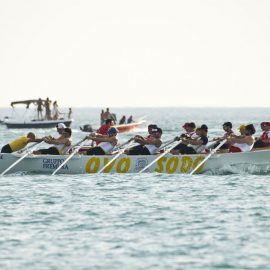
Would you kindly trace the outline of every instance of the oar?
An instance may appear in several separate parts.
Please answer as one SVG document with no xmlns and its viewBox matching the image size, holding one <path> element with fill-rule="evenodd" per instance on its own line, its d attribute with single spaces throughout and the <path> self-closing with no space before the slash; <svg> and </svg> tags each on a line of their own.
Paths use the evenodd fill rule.
<svg viewBox="0 0 270 270">
<path fill-rule="evenodd" d="M 214 149 L 198 164 L 190 174 L 190 175 L 194 175 L 192 174 L 197 171 L 197 169 L 209 159 L 218 149 L 220 149 L 221 146 L 227 142 L 227 139 L 224 140 Z"/>
<path fill-rule="evenodd" d="M 141 173 L 143 172 L 159 160 L 168 153 L 175 147 L 182 142 L 180 140 L 177 144 L 172 146 L 166 150 L 160 155 L 149 164 L 140 171 L 138 172 Z M 173 140 L 170 144 L 174 142 L 176 140 Z"/>
<path fill-rule="evenodd" d="M 175 139 L 170 140 L 166 141 L 154 152 L 156 153 L 162 149 L 163 149 L 175 141 Z"/>
<path fill-rule="evenodd" d="M 73 152 L 64 162 L 60 164 L 58 168 L 51 174 L 54 175 L 70 160 L 77 152 L 78 154 L 78 152 L 88 141 L 87 137 L 83 139 L 74 145 L 73 147 L 78 146 Z"/>
<path fill-rule="evenodd" d="M 34 147 L 36 145 L 40 143 L 38 142 L 35 143 L 24 149 L 17 151 L 18 154 L 21 154 L 26 152 L 30 149 Z"/>
<path fill-rule="evenodd" d="M 116 146 L 115 150 L 117 150 L 130 143 L 131 141 L 130 140 L 126 142 Z"/>
<path fill-rule="evenodd" d="M 19 163 L 25 158 L 29 155 L 39 147 L 41 147 L 39 146 L 45 142 L 43 141 L 39 143 L 38 143 L 33 147 L 32 147 L 30 151 L 26 153 L 15 162 L 11 165 L 4 171 L 1 173 L 1 177 L 2 176 L 12 169 L 15 166 Z"/>
<path fill-rule="evenodd" d="M 123 145 L 127 145 L 126 147 L 121 150 L 115 155 L 113 159 L 112 159 L 102 168 L 98 171 L 98 174 L 102 173 L 104 170 L 106 168 L 116 160 L 120 155 L 124 153 L 124 151 L 128 148 L 130 143 L 131 143 L 131 141 L 127 141 L 129 142 L 123 144 Z"/>
</svg>

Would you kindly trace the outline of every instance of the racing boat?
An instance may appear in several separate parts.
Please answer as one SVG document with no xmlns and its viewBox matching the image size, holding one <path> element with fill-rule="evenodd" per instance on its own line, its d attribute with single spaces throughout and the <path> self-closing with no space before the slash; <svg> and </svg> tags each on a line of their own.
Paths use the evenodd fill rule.
<svg viewBox="0 0 270 270">
<path fill-rule="evenodd" d="M 39 119 L 36 115 L 31 119 L 15 119 L 11 118 L 11 119 L 7 118 L 3 120 L 3 124 L 5 124 L 7 128 L 50 128 L 54 127 L 59 123 L 63 123 L 68 127 L 70 126 L 73 121 L 73 119 L 66 119 L 62 117 L 56 120 L 51 120 L 43 119 L 45 118 Z M 39 101 L 39 100 L 26 100 L 22 101 L 16 101 L 11 103 L 11 107 L 14 108 L 15 105 L 23 104 L 26 105 L 26 109 L 27 111 L 32 103 L 36 107 Z M 40 101 L 44 103 L 46 101 L 44 100 L 40 100 Z"/>
<path fill-rule="evenodd" d="M 201 173 L 209 172 L 213 174 L 237 172 L 238 173 L 242 171 L 253 173 L 270 173 L 270 149 L 238 153 L 222 153 L 213 154 L 196 172 Z M 205 154 L 187 155 L 175 155 L 167 154 L 147 169 L 146 172 L 153 173 L 164 173 L 171 174 L 190 173 L 206 156 Z M 24 159 L 9 171 L 9 173 L 24 172 L 31 173 L 50 174 L 54 172 L 63 161 L 70 156 L 36 155 L 30 155 Z M 106 165 L 114 156 L 110 155 L 102 156 L 96 156 L 76 155 L 71 159 L 60 169 L 58 173 L 63 174 L 79 174 L 96 173 Z M 122 154 L 107 167 L 103 173 L 137 173 L 157 158 L 157 155 L 139 156 L 130 156 Z M 0 173 L 2 172 L 22 156 L 16 153 L 8 154 L 3 154 L 0 154 Z"/>
</svg>

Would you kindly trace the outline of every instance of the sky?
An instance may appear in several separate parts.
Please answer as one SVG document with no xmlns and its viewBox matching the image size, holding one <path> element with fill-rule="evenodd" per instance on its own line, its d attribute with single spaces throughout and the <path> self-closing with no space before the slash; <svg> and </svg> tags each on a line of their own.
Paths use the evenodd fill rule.
<svg viewBox="0 0 270 270">
<path fill-rule="evenodd" d="M 266 107 L 270 105 L 270 1 L 266 0 L 210 0 L 178 0 L 174 1 L 142 0 L 131 1 L 105 0 L 96 1 L 64 0 L 12 0 L 6 1 L 0 0 L 0 107 L 8 107 L 11 101 L 49 97 L 52 101 L 57 100 L 61 107 L 168 107 L 172 106 L 211 107 Z"/>
</svg>

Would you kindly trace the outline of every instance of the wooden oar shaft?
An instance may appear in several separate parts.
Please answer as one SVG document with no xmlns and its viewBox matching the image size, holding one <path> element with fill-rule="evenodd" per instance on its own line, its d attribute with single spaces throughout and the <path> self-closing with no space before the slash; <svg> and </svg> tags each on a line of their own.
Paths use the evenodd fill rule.
<svg viewBox="0 0 270 270">
<path fill-rule="evenodd" d="M 98 171 L 98 174 L 102 173 L 104 170 L 105 169 L 117 159 L 120 155 L 124 153 L 127 148 L 128 148 L 130 143 L 132 142 L 130 141 L 127 142 L 121 145 L 127 145 L 124 149 L 120 150 L 114 157 L 115 158 L 113 158 L 102 168 Z"/>
<path fill-rule="evenodd" d="M 159 160 L 168 153 L 175 147 L 177 146 L 175 145 L 172 146 L 166 150 L 165 149 L 164 153 L 161 154 L 149 164 L 140 171 L 138 172 L 140 173 L 144 172 L 146 170 Z M 177 143 L 177 145 L 181 143 L 181 141 Z M 173 140 L 170 144 L 171 144 L 175 141 Z"/>
<path fill-rule="evenodd" d="M 78 146 L 73 152 L 66 160 L 65 158 L 65 161 L 61 163 L 58 167 L 52 174 L 53 175 L 54 175 L 70 160 L 84 145 L 85 143 L 86 145 L 87 139 L 88 138 L 85 138 L 83 139 L 74 145 L 74 146 Z"/>
</svg>

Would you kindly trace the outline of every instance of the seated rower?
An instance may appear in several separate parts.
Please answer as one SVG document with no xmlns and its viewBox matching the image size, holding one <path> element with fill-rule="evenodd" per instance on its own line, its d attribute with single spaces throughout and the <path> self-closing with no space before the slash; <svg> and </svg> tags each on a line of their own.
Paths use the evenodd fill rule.
<svg viewBox="0 0 270 270">
<path fill-rule="evenodd" d="M 270 147 L 270 122 L 262 122 L 261 124 L 261 128 L 263 132 L 261 136 L 260 137 L 256 139 L 256 141 L 254 145 L 254 148 L 257 148 Z"/>
<path fill-rule="evenodd" d="M 186 132 L 180 135 L 183 137 L 196 138 L 199 137 L 196 134 L 196 126 L 194 122 L 188 122 L 190 123 L 185 123 L 182 127 L 184 128 Z"/>
<path fill-rule="evenodd" d="M 151 129 L 151 133 L 147 138 L 143 138 L 136 136 L 133 138 L 132 139 L 136 142 L 140 144 L 138 145 L 126 150 L 125 153 L 129 155 L 150 155 L 155 154 L 156 150 L 160 147 L 162 143 L 161 139 L 162 133 L 162 129 L 160 128 L 153 129 L 155 128 Z"/>
<path fill-rule="evenodd" d="M 234 137 L 228 138 L 228 143 L 231 145 L 229 149 L 229 152 L 235 153 L 236 152 L 249 152 L 253 148 L 255 141 L 255 139 L 253 135 L 255 134 L 255 129 L 253 125 L 251 124 L 245 126 L 245 136 Z"/>
<path fill-rule="evenodd" d="M 24 148 L 28 143 L 35 142 L 40 142 L 44 139 L 40 139 L 36 138 L 34 133 L 30 132 L 29 132 L 25 138 L 25 136 L 21 137 L 18 138 L 8 144 L 4 145 L 1 150 L 1 153 L 9 153 L 16 152 Z"/>
<path fill-rule="evenodd" d="M 97 131 L 97 133 L 102 135 L 106 135 L 108 134 L 108 130 L 112 127 L 113 123 L 113 120 L 112 119 L 108 119 L 104 122 L 106 123 L 100 127 Z"/>
<path fill-rule="evenodd" d="M 65 128 L 60 137 L 56 139 L 53 138 L 49 136 L 44 138 L 44 141 L 49 144 L 52 144 L 53 146 L 47 149 L 40 149 L 36 151 L 33 152 L 33 154 L 38 155 L 42 154 L 43 155 L 49 154 L 52 155 L 62 155 L 67 154 L 72 142 L 71 138 L 72 132 L 70 128 Z"/>
<path fill-rule="evenodd" d="M 179 141 L 183 138 L 191 138 L 193 139 L 198 138 L 198 134 L 197 136 L 195 129 L 196 129 L 196 126 L 194 122 L 189 122 L 191 123 L 185 123 L 182 127 L 185 129 L 186 133 L 184 133 L 179 136 L 175 137 L 175 141 Z M 186 147 L 186 144 L 182 143 L 180 143 L 174 147 L 171 151 L 171 154 L 176 155 L 178 155 L 180 152 L 181 148 Z"/>
<path fill-rule="evenodd" d="M 103 155 L 110 154 L 114 148 L 117 144 L 118 141 L 117 136 L 118 131 L 115 127 L 111 127 L 108 131 L 108 135 L 92 134 L 90 134 L 87 138 L 94 141 L 99 142 L 98 146 L 93 147 L 86 151 L 85 154 L 88 155 Z"/>
<path fill-rule="evenodd" d="M 220 143 L 222 141 L 229 138 L 230 137 L 234 136 L 234 133 L 232 129 L 232 123 L 230 122 L 225 122 L 223 125 L 223 129 L 225 132 L 223 136 L 218 138 L 212 139 L 215 141 L 217 141 L 218 142 L 211 147 L 216 148 Z M 227 141 L 226 143 L 221 146 L 220 148 L 221 150 L 224 149 L 229 149 L 230 145 Z"/>
<path fill-rule="evenodd" d="M 180 152 L 180 154 L 195 154 L 200 153 L 205 150 L 206 146 L 208 142 L 207 134 L 208 132 L 208 128 L 206 125 L 202 125 L 202 126 L 196 129 L 197 138 L 183 138 L 182 141 L 183 147 L 181 147 Z"/>
<path fill-rule="evenodd" d="M 135 135 L 135 136 L 134 138 L 143 140 L 144 139 L 148 139 L 152 137 L 153 137 L 153 130 L 156 130 L 158 128 L 157 125 L 153 124 L 149 124 L 151 125 L 148 125 L 148 134 L 145 138 L 140 135 Z"/>
</svg>

